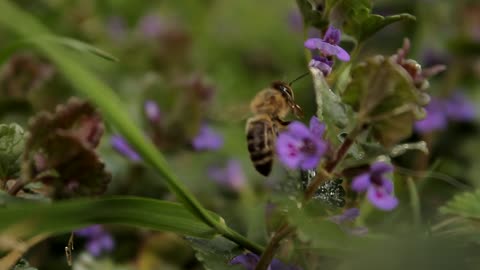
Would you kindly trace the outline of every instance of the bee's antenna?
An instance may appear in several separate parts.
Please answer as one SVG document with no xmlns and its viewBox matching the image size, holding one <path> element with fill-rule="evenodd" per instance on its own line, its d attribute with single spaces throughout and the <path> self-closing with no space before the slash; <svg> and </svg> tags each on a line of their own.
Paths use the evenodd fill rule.
<svg viewBox="0 0 480 270">
<path fill-rule="evenodd" d="M 290 86 L 295 82 L 301 79 L 310 74 L 310 72 L 307 72 L 299 76 L 290 82 L 289 83 L 288 85 Z"/>
</svg>

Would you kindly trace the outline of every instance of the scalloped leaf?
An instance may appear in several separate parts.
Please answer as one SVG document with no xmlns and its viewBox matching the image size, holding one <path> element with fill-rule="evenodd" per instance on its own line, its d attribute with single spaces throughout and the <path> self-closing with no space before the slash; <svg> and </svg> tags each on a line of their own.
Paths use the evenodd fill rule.
<svg viewBox="0 0 480 270">
<path fill-rule="evenodd" d="M 343 94 L 342 99 L 345 103 L 350 105 L 358 114 L 359 121 L 371 124 L 373 133 L 376 139 L 383 145 L 387 147 L 391 147 L 400 141 L 408 137 L 412 132 L 413 123 L 422 116 L 424 100 L 421 92 L 417 90 L 410 75 L 400 65 L 396 63 L 393 57 L 387 58 L 380 56 L 374 56 L 359 64 L 352 69 L 351 80 Z"/>
<path fill-rule="evenodd" d="M 355 37 L 358 42 L 361 42 L 367 39 L 371 36 L 385 27 L 395 22 L 403 20 L 413 20 L 417 19 L 411 14 L 403 13 L 385 17 L 377 14 L 371 14 L 372 8 L 372 3 L 368 0 L 339 0 L 334 3 L 330 14 L 330 18 L 333 25 L 342 26 L 344 32 L 349 35 Z"/>
<path fill-rule="evenodd" d="M 234 243 L 220 236 L 218 236 L 212 239 L 203 239 L 191 237 L 186 238 L 190 243 L 192 247 L 196 252 L 196 256 L 198 260 L 202 262 L 203 266 L 208 270 L 237 270 L 244 269 L 240 266 L 236 265 L 229 265 L 229 262 L 236 256 L 242 253 L 242 250 Z"/>
<path fill-rule="evenodd" d="M 94 195 L 102 194 L 106 189 L 111 177 L 110 173 L 105 171 L 105 166 L 94 150 L 99 143 L 104 130 L 103 123 L 100 116 L 93 106 L 86 102 L 72 97 L 65 105 L 58 105 L 54 113 L 42 112 L 30 120 L 29 133 L 26 144 L 26 164 L 23 168 L 25 177 L 42 182 L 53 188 L 53 197 L 58 198 Z"/>
<path fill-rule="evenodd" d="M 19 160 L 23 152 L 24 146 L 25 131 L 19 125 L 15 124 L 0 124 L 0 181 L 5 181 L 11 178 L 17 177 L 20 170 L 20 164 Z"/>
</svg>

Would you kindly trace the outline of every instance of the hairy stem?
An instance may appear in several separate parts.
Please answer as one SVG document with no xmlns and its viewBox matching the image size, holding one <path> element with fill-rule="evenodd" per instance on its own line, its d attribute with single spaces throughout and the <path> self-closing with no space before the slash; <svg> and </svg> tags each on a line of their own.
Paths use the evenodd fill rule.
<svg viewBox="0 0 480 270">
<path fill-rule="evenodd" d="M 270 264 L 273 259 L 276 252 L 280 246 L 280 242 L 290 234 L 295 231 L 295 228 L 290 226 L 287 222 L 284 222 L 276 231 L 265 249 L 265 252 L 261 256 L 259 261 L 255 269 L 256 270 L 266 270 Z"/>
</svg>

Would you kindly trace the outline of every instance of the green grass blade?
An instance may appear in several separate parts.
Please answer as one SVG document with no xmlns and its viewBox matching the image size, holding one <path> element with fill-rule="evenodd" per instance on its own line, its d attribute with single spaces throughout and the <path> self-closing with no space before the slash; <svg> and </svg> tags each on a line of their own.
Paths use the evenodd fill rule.
<svg viewBox="0 0 480 270">
<path fill-rule="evenodd" d="M 118 196 L 98 199 L 83 199 L 51 203 L 27 202 L 16 204 L 11 204 L 7 207 L 0 208 L 0 232 L 7 230 L 22 228 L 22 237 L 32 236 L 43 233 L 61 233 L 84 227 L 93 224 L 118 224 L 164 231 L 169 231 L 191 236 L 210 238 L 214 236 L 216 231 L 191 214 L 185 207 L 178 203 L 135 197 Z"/>
</svg>

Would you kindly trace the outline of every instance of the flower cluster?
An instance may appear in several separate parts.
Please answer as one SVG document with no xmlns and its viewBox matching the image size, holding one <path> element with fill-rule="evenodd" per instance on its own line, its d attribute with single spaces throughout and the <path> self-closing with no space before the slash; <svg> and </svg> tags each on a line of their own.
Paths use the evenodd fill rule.
<svg viewBox="0 0 480 270">
<path fill-rule="evenodd" d="M 311 38 L 306 40 L 304 44 L 305 47 L 312 50 L 318 50 L 320 54 L 319 56 L 314 56 L 312 60 L 310 61 L 309 66 L 319 69 L 326 76 L 330 73 L 333 65 L 333 61 L 332 57 L 335 56 L 341 61 L 346 62 L 350 60 L 350 55 L 342 48 L 339 45 L 341 37 L 341 32 L 337 29 L 332 26 L 329 26 L 323 38 Z"/>
<path fill-rule="evenodd" d="M 328 144 L 323 139 L 323 134 L 325 130 L 325 125 L 319 122 L 319 121 L 316 117 L 312 117 L 310 121 L 310 128 L 306 127 L 302 122 L 294 122 L 290 123 L 287 130 L 279 135 L 276 144 L 276 148 L 280 161 L 287 167 L 291 169 L 300 169 L 307 170 L 316 168 L 321 158 L 326 152 L 328 148 Z"/>
<path fill-rule="evenodd" d="M 239 255 L 232 259 L 230 262 L 231 265 L 241 265 L 247 270 L 254 270 L 260 259 L 261 258 L 257 255 L 253 253 L 248 253 L 240 255 Z M 300 270 L 301 268 L 295 266 L 289 265 L 284 264 L 284 263 L 277 259 L 273 259 L 271 263 L 268 268 L 268 270 Z"/>
<path fill-rule="evenodd" d="M 439 99 L 441 98 L 433 98 L 426 107 L 427 114 L 426 118 L 415 123 L 415 130 L 418 132 L 423 134 L 446 129 L 449 120 L 452 121 L 459 122 L 472 121 L 475 117 L 475 107 L 460 91 L 455 92 L 447 98 Z"/>
<path fill-rule="evenodd" d="M 353 190 L 357 192 L 367 192 L 367 197 L 370 202 L 376 207 L 382 210 L 389 211 L 395 208 L 398 204 L 398 200 L 393 194 L 393 183 L 383 175 L 392 171 L 394 167 L 389 164 L 382 162 L 377 162 L 372 164 L 369 171 L 365 173 L 359 175 L 354 178 L 351 185 Z"/>
<path fill-rule="evenodd" d="M 86 238 L 87 239 L 86 246 L 87 251 L 93 256 L 96 257 L 100 256 L 104 252 L 108 252 L 113 250 L 114 246 L 114 241 L 111 235 L 100 225 L 93 225 L 88 227 L 75 231 L 75 235 Z"/>
</svg>

